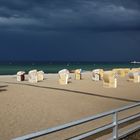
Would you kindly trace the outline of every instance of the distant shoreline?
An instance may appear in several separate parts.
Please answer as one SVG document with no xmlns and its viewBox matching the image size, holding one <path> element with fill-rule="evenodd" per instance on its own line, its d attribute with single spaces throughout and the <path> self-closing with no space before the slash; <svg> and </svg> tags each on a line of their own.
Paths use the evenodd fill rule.
<svg viewBox="0 0 140 140">
<path fill-rule="evenodd" d="M 115 68 L 133 68 L 140 67 L 140 64 L 135 64 L 128 62 L 107 62 L 109 63 L 105 62 L 47 62 L 31 62 L 33 63 L 27 62 L 21 62 L 23 63 L 16 62 L 18 63 L 14 62 L 9 63 L 7 62 L 2 62 L 4 63 L 0 63 L 0 75 L 13 75 L 17 73 L 19 71 L 26 71 L 24 72 L 28 73 L 28 71 L 35 69 L 39 70 L 43 70 L 44 72 L 48 74 L 49 73 L 58 73 L 58 71 L 63 69 L 67 69 L 71 71 L 77 69 L 81 69 L 85 71 L 92 71 L 94 69 L 98 69 L 111 70 Z"/>
</svg>

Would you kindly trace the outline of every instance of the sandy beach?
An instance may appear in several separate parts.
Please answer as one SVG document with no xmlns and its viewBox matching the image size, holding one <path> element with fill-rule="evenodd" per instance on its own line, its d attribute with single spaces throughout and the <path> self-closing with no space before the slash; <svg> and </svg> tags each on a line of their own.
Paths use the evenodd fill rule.
<svg viewBox="0 0 140 140">
<path fill-rule="evenodd" d="M 7 140 L 33 132 L 56 126 L 62 124 L 86 117 L 97 114 L 127 105 L 129 105 L 140 101 L 140 83 L 136 83 L 128 82 L 126 77 L 124 78 L 118 78 L 118 88 L 104 88 L 102 81 L 96 82 L 92 81 L 90 72 L 86 72 L 82 74 L 83 80 L 75 80 L 73 74 L 71 74 L 71 82 L 67 85 L 59 85 L 58 80 L 58 74 L 46 74 L 44 82 L 39 82 L 35 84 L 32 84 L 27 81 L 19 82 L 16 81 L 16 76 L 0 76 L 0 126 L 0 140 Z M 57 137 L 52 135 L 52 136 L 39 138 L 37 139 L 52 140 L 64 140 L 67 133 L 69 137 L 74 132 L 65 132 L 65 134 L 57 134 Z M 95 125 L 99 124 L 95 121 Z"/>
</svg>

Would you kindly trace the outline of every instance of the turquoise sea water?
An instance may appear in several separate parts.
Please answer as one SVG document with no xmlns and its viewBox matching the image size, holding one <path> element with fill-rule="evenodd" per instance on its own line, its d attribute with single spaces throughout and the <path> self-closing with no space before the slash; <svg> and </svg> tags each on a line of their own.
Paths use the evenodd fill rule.
<svg viewBox="0 0 140 140">
<path fill-rule="evenodd" d="M 4 75 L 15 74 L 18 72 L 16 71 L 23 71 L 28 72 L 28 71 L 33 69 L 42 70 L 46 73 L 56 73 L 60 70 L 65 68 L 69 70 L 72 70 L 80 68 L 83 70 L 88 71 L 98 68 L 103 68 L 105 70 L 110 70 L 114 68 L 131 68 L 140 67 L 140 64 L 133 64 L 129 62 L 0 62 L 0 75 Z"/>
</svg>

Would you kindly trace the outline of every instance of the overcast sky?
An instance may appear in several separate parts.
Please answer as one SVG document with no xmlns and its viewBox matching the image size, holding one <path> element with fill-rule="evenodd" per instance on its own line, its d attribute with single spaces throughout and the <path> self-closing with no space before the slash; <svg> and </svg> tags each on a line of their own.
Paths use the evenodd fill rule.
<svg viewBox="0 0 140 140">
<path fill-rule="evenodd" d="M 0 60 L 30 60 L 67 61 L 134 61 L 132 60 L 140 61 L 140 0 L 0 0 Z"/>
</svg>

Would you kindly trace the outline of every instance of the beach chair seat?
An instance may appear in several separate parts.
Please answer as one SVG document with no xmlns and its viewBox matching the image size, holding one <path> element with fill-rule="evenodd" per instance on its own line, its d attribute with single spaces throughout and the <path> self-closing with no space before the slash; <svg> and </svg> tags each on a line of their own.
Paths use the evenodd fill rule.
<svg viewBox="0 0 140 140">
<path fill-rule="evenodd" d="M 38 81 L 37 70 L 33 70 L 29 71 L 28 75 L 28 79 L 30 83 L 37 83 Z"/>
<path fill-rule="evenodd" d="M 110 71 L 106 71 L 105 73 L 104 71 L 103 80 L 103 87 L 114 88 L 118 87 L 117 86 L 117 78 L 115 76 L 114 72 Z"/>
<path fill-rule="evenodd" d="M 82 78 L 82 73 L 81 75 L 82 70 L 81 69 L 77 69 L 76 71 L 75 69 L 75 79 L 77 80 L 81 80 Z"/>
<path fill-rule="evenodd" d="M 64 70 L 61 70 L 58 72 L 59 76 L 59 84 L 64 85 L 68 84 L 69 78 L 69 71 L 66 69 L 62 69 Z"/>
<path fill-rule="evenodd" d="M 17 73 L 17 81 L 24 81 L 25 79 L 25 72 L 24 71 L 20 71 L 18 72 Z"/>
<path fill-rule="evenodd" d="M 43 81 L 44 79 L 44 72 L 42 71 L 38 71 L 37 74 L 37 80 L 39 81 Z"/>
</svg>

